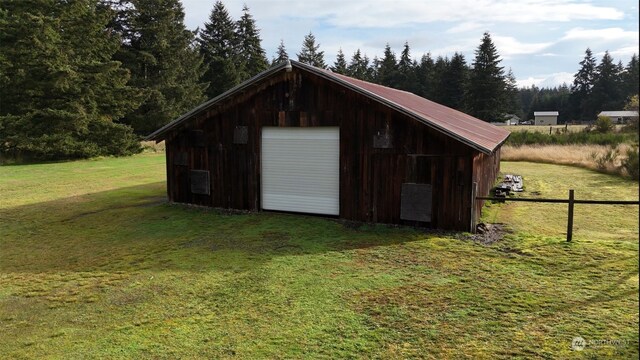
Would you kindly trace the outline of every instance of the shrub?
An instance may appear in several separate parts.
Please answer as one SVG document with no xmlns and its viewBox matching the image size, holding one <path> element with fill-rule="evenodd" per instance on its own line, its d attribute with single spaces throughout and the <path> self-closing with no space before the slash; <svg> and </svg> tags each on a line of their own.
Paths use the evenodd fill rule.
<svg viewBox="0 0 640 360">
<path fill-rule="evenodd" d="M 627 156 L 622 162 L 621 168 L 634 180 L 639 180 L 640 175 L 639 162 L 639 151 L 637 145 L 625 151 Z"/>
<path fill-rule="evenodd" d="M 595 123 L 595 128 L 593 129 L 597 132 L 602 133 L 607 133 L 612 132 L 615 127 L 615 126 L 610 117 L 606 116 L 598 116 L 598 117 Z"/>
<path fill-rule="evenodd" d="M 537 132 L 526 131 L 512 132 L 507 142 L 508 145 L 516 146 L 527 145 L 585 145 L 590 144 L 595 145 L 616 146 L 623 143 L 629 143 L 637 141 L 638 137 L 638 133 L 599 133 L 594 131 L 590 132 L 574 132 L 549 134 Z"/>
<path fill-rule="evenodd" d="M 608 148 L 604 153 L 600 154 L 594 152 L 590 154 L 592 158 L 596 164 L 596 167 L 600 170 L 606 170 L 612 167 L 614 167 L 619 154 L 619 151 L 615 148 Z"/>
</svg>

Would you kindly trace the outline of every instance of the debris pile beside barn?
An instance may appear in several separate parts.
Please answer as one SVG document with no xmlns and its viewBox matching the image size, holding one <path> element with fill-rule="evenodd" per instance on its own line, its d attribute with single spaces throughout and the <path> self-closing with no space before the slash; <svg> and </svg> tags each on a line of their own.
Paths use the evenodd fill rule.
<svg viewBox="0 0 640 360">
<path fill-rule="evenodd" d="M 506 174 L 503 179 L 503 181 L 496 186 L 494 195 L 497 197 L 501 197 L 503 198 L 510 195 L 511 192 L 520 192 L 524 191 L 523 180 L 522 175 Z"/>
</svg>

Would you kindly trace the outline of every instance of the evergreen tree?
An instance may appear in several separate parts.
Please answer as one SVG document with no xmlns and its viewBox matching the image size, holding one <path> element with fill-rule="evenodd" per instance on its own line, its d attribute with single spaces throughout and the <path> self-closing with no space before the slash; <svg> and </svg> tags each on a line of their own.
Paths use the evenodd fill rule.
<svg viewBox="0 0 640 360">
<path fill-rule="evenodd" d="M 574 80 L 571 89 L 572 93 L 571 97 L 572 109 L 572 117 L 578 119 L 587 120 L 592 119 L 595 115 L 596 111 L 592 104 L 592 90 L 595 82 L 596 72 L 596 60 L 593 56 L 591 51 L 588 47 L 585 52 L 585 58 L 579 63 L 581 67 L 574 76 Z"/>
<path fill-rule="evenodd" d="M 132 73 L 131 84 L 145 94 L 145 100 L 137 110 L 124 117 L 121 121 L 132 126 L 137 133 L 145 135 L 151 133 L 192 108 L 204 100 L 204 92 L 207 84 L 199 81 L 204 72 L 202 58 L 194 47 L 195 35 L 184 26 L 184 11 L 179 0 L 127 0 L 120 2 L 124 9 L 120 26 L 128 30 L 123 35 L 123 43 L 117 57 Z"/>
<path fill-rule="evenodd" d="M 0 152 L 6 157 L 33 159 L 53 159 L 76 158 L 104 155 L 126 155 L 140 151 L 139 142 L 130 127 L 113 122 L 139 105 L 140 99 L 138 92 L 127 85 L 130 73 L 111 58 L 119 48 L 120 38 L 114 33 L 107 31 L 106 27 L 113 15 L 109 8 L 101 5 L 94 0 L 61 1 L 51 0 L 7 0 L 0 3 L 0 78 L 2 82 L 0 86 Z"/>
<path fill-rule="evenodd" d="M 501 61 L 497 50 L 490 37 L 489 33 L 484 33 L 481 43 L 475 52 L 475 57 L 472 68 L 469 81 L 468 91 L 466 95 L 466 108 L 471 115 L 486 121 L 498 121 L 502 119 L 507 110 L 504 100 L 505 96 L 505 77 L 503 68 L 499 65 Z"/>
<path fill-rule="evenodd" d="M 238 65 L 242 63 L 238 56 L 238 40 L 236 34 L 236 25 L 230 16 L 223 3 L 218 0 L 214 5 L 208 21 L 204 24 L 205 28 L 199 33 L 198 43 L 200 47 L 200 53 L 203 57 L 206 70 L 202 79 L 203 82 L 208 82 L 209 84 L 206 94 L 209 98 L 213 98 L 228 90 L 238 84 L 241 80 L 241 74 Z"/>
<path fill-rule="evenodd" d="M 595 83 L 594 81 L 592 100 L 595 112 L 592 115 L 595 120 L 596 113 L 604 110 L 619 109 L 623 107 L 624 101 L 620 91 L 622 83 L 621 75 L 622 69 L 622 63 L 618 66 L 615 64 L 613 59 L 607 51 L 604 55 L 600 63 L 596 68 Z"/>
<path fill-rule="evenodd" d="M 237 23 L 237 34 L 239 45 L 239 54 L 241 61 L 241 80 L 245 80 L 267 69 L 268 63 L 265 51 L 261 45 L 261 39 L 255 21 L 249 12 L 249 8 L 245 5 L 243 7 L 243 15 Z"/>
<path fill-rule="evenodd" d="M 509 68 L 505 80 L 505 99 L 506 111 L 512 114 L 516 114 L 520 108 L 519 99 L 517 94 L 518 90 L 517 85 L 516 78 L 511 68 Z"/>
<path fill-rule="evenodd" d="M 405 42 L 404 47 L 398 62 L 398 82 L 397 84 L 398 88 L 407 91 L 414 93 L 419 93 L 419 88 L 415 69 L 416 67 L 414 63 L 411 59 L 410 52 L 410 48 L 408 42 Z"/>
<path fill-rule="evenodd" d="M 337 55 L 336 60 L 331 68 L 332 71 L 336 73 L 343 74 L 347 74 L 347 68 L 348 66 L 343 52 L 341 48 L 340 48 Z"/>
<path fill-rule="evenodd" d="M 442 104 L 458 110 L 463 110 L 464 106 L 464 96 L 468 78 L 468 68 L 464 56 L 461 54 L 456 52 L 448 63 L 445 76 L 443 80 L 444 84 L 443 89 L 445 101 Z"/>
<path fill-rule="evenodd" d="M 347 68 L 347 75 L 362 80 L 369 81 L 373 81 L 373 76 L 371 67 L 369 63 L 369 59 L 366 55 L 362 56 L 360 49 L 357 49 L 354 53 L 351 59 Z"/>
<path fill-rule="evenodd" d="M 315 36 L 310 32 L 305 36 L 302 47 L 301 52 L 297 54 L 299 61 L 306 64 L 320 68 L 326 68 L 326 65 L 324 61 L 324 51 L 319 51 L 320 44 L 316 44 Z"/>
<path fill-rule="evenodd" d="M 433 66 L 431 80 L 431 100 L 441 104 L 446 105 L 449 103 L 448 98 L 448 94 L 446 90 L 447 85 L 446 78 L 449 66 L 449 59 L 445 57 L 438 56 L 435 61 Z"/>
<path fill-rule="evenodd" d="M 418 83 L 418 95 L 428 99 L 432 99 L 433 91 L 434 86 L 433 85 L 434 62 L 432 58 L 430 53 L 422 55 L 420 62 L 417 66 L 416 71 L 416 75 Z"/>
<path fill-rule="evenodd" d="M 398 78 L 398 66 L 395 54 L 391 49 L 389 44 L 386 44 L 384 52 L 384 57 L 378 61 L 376 68 L 376 82 L 382 85 L 397 88 L 399 83 Z"/>
<path fill-rule="evenodd" d="M 623 77 L 623 95 L 625 99 L 627 99 L 638 93 L 639 89 L 640 72 L 638 58 L 637 54 L 633 54 L 633 55 L 626 67 L 625 66 Z"/>
<path fill-rule="evenodd" d="M 289 58 L 283 41 L 282 38 L 276 52 L 276 57 L 272 59 L 272 65 L 275 65 L 288 60 Z"/>
</svg>

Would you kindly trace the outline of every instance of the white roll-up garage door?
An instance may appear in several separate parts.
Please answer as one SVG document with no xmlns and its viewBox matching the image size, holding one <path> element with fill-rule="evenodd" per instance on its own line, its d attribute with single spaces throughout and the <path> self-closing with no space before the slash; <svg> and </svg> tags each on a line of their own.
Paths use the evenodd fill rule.
<svg viewBox="0 0 640 360">
<path fill-rule="evenodd" d="M 275 210 L 333 215 L 339 215 L 339 127 L 316 127 L 294 128 L 262 127 L 262 208 L 268 210 Z"/>
</svg>

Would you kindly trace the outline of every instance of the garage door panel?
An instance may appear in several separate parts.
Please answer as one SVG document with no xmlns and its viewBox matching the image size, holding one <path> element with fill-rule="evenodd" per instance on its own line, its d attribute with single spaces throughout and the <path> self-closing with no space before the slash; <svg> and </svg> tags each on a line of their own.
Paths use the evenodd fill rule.
<svg viewBox="0 0 640 360">
<path fill-rule="evenodd" d="M 264 127 L 262 135 L 262 209 L 335 215 L 339 215 L 339 127 L 286 128 Z"/>
</svg>

